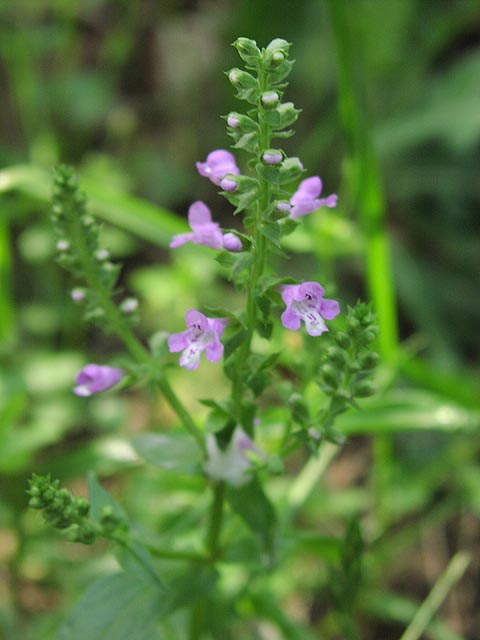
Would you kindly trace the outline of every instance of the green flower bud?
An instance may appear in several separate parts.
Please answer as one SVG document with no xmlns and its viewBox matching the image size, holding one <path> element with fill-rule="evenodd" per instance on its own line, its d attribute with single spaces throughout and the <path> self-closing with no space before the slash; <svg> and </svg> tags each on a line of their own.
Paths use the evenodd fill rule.
<svg viewBox="0 0 480 640">
<path fill-rule="evenodd" d="M 250 89 L 257 88 L 257 80 L 249 73 L 242 70 L 238 68 L 232 68 L 228 73 L 228 77 L 233 86 L 239 89 Z"/>
<path fill-rule="evenodd" d="M 288 57 L 289 51 L 291 44 L 285 40 L 280 38 L 276 38 L 267 45 L 265 52 L 267 59 L 272 58 L 276 55 L 278 60 L 278 54 L 281 54 L 283 56 L 282 60 Z"/>
<path fill-rule="evenodd" d="M 343 349 L 347 349 L 350 347 L 351 343 L 349 336 L 344 332 L 337 332 L 334 336 L 334 338 L 338 345 Z"/>
<path fill-rule="evenodd" d="M 306 424 L 310 419 L 310 413 L 307 405 L 303 397 L 298 393 L 293 393 L 290 397 L 288 401 L 292 414 L 292 418 L 297 422 L 301 424 Z"/>
<path fill-rule="evenodd" d="M 240 56 L 245 63 L 250 66 L 255 67 L 257 63 L 261 56 L 261 53 L 257 46 L 255 41 L 244 37 L 240 37 L 232 44 L 237 50 Z"/>
<path fill-rule="evenodd" d="M 366 370 L 374 369 L 378 363 L 379 359 L 379 355 L 373 351 L 366 351 L 365 353 L 361 354 L 359 358 L 359 362 L 361 369 Z"/>
<path fill-rule="evenodd" d="M 327 351 L 327 356 L 328 360 L 334 363 L 339 367 L 343 367 L 346 363 L 347 358 L 344 352 L 341 348 L 335 346 L 331 346 Z"/>
<path fill-rule="evenodd" d="M 367 380 L 362 380 L 352 385 L 352 395 L 356 397 L 368 397 L 374 395 L 376 391 L 375 385 L 371 382 Z"/>
<path fill-rule="evenodd" d="M 324 381 L 330 386 L 334 388 L 338 386 L 339 379 L 338 372 L 331 364 L 327 363 L 322 366 L 320 373 Z"/>
<path fill-rule="evenodd" d="M 301 176 L 304 171 L 304 168 L 298 157 L 294 157 L 292 158 L 286 158 L 283 162 L 279 169 L 281 183 L 291 182 Z"/>
</svg>

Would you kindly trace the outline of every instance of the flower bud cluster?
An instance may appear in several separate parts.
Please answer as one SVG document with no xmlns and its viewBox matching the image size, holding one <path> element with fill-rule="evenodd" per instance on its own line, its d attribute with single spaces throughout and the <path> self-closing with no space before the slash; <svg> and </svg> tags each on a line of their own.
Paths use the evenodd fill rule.
<svg viewBox="0 0 480 640">
<path fill-rule="evenodd" d="M 96 528 L 88 519 L 90 507 L 88 501 L 81 497 L 74 496 L 66 488 L 60 488 L 60 480 L 51 480 L 50 475 L 42 476 L 33 474 L 29 482 L 27 493 L 30 497 L 28 505 L 32 508 L 42 510 L 44 520 L 58 530 L 68 530 L 70 540 L 87 544 L 91 544 L 96 541 L 97 533 Z"/>
<path fill-rule="evenodd" d="M 86 315 L 90 320 L 105 321 L 105 299 L 112 297 L 116 289 L 120 268 L 111 261 L 109 251 L 100 245 L 99 238 L 100 227 L 92 216 L 88 215 L 86 196 L 79 189 L 78 180 L 72 168 L 68 166 L 62 165 L 55 169 L 51 216 L 56 237 L 56 247 L 58 254 L 58 262 L 78 280 L 87 280 L 89 287 L 75 287 L 71 292 L 71 298 L 74 302 L 85 305 Z M 125 316 L 131 322 L 138 304 L 130 299 L 119 307 Z"/>
<path fill-rule="evenodd" d="M 378 331 L 375 316 L 368 304 L 358 302 L 354 308 L 348 307 L 345 331 L 337 331 L 332 333 L 333 345 L 328 348 L 325 355 L 325 362 L 321 365 L 319 383 L 323 391 L 333 399 L 335 410 L 343 410 L 353 403 L 355 399 L 367 397 L 373 395 L 376 391 L 372 378 L 379 359 L 378 354 L 372 348 L 372 344 L 376 339 Z"/>
</svg>

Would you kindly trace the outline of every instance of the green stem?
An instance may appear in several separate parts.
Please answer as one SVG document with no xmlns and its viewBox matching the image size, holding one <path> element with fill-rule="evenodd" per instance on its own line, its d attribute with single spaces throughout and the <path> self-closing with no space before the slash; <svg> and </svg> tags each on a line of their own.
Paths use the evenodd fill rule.
<svg viewBox="0 0 480 640">
<path fill-rule="evenodd" d="M 195 439 L 203 451 L 205 447 L 203 435 L 193 420 L 191 416 L 180 401 L 171 387 L 164 375 L 156 376 L 155 380 L 166 400 L 182 422 L 185 428 Z"/>
<path fill-rule="evenodd" d="M 75 217 L 70 222 L 71 237 L 75 245 L 80 257 L 85 277 L 90 286 L 98 296 L 108 325 L 119 338 L 136 361 L 145 365 L 150 373 L 154 364 L 151 355 L 132 332 L 129 326 L 124 320 L 98 275 L 97 271 L 98 265 L 87 246 L 80 217 Z M 163 395 L 183 424 L 186 429 L 196 440 L 203 451 L 204 448 L 204 439 L 201 432 L 169 384 L 164 374 L 153 374 L 152 379 L 159 387 Z"/>
<path fill-rule="evenodd" d="M 433 617 L 450 591 L 463 575 L 471 561 L 471 555 L 464 551 L 459 551 L 451 560 L 442 576 L 440 577 L 427 597 L 419 608 L 410 624 L 399 640 L 418 640 L 424 633 Z"/>
<path fill-rule="evenodd" d="M 237 360 L 237 373 L 232 386 L 232 399 L 237 409 L 237 414 L 241 415 L 240 405 L 244 396 L 244 378 L 242 374 L 249 356 L 251 345 L 257 322 L 257 304 L 258 284 L 264 270 L 267 247 L 266 237 L 262 232 L 264 214 L 268 207 L 270 199 L 270 184 L 258 174 L 258 197 L 255 209 L 254 220 L 251 231 L 253 239 L 252 250 L 254 260 L 247 289 L 246 312 L 246 322 L 248 334 L 242 346 L 238 351 Z M 264 116 L 265 108 L 259 98 L 258 105 L 259 147 L 257 161 L 262 162 L 263 153 L 271 146 L 271 130 Z M 267 89 L 267 78 L 260 64 L 257 68 L 260 93 Z M 251 425 L 243 425 L 248 433 L 251 429 Z"/>
<path fill-rule="evenodd" d="M 168 559 L 181 561 L 200 562 L 205 562 L 209 560 L 204 554 L 192 552 L 187 552 L 171 550 L 158 547 L 154 545 L 144 544 L 144 545 L 153 556 L 164 559 Z"/>
<path fill-rule="evenodd" d="M 206 538 L 206 546 L 210 556 L 211 561 L 215 561 L 219 556 L 220 550 L 219 540 L 223 521 L 223 510 L 225 494 L 225 482 L 218 482 L 214 484 L 214 492 L 212 505 L 210 513 L 209 522 Z"/>
</svg>

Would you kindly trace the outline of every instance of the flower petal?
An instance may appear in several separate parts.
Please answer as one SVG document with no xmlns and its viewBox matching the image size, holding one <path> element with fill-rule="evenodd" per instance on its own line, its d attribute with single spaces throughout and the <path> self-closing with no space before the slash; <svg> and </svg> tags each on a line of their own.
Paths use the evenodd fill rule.
<svg viewBox="0 0 480 640">
<path fill-rule="evenodd" d="M 196 201 L 189 207 L 188 214 L 188 219 L 190 227 L 195 230 L 204 225 L 207 225 L 212 222 L 212 218 L 210 210 L 202 201 Z"/>
<path fill-rule="evenodd" d="M 213 362 L 217 362 L 221 359 L 223 354 L 224 348 L 223 344 L 217 338 L 213 344 L 206 347 L 205 352 L 205 356 L 209 361 Z"/>
<path fill-rule="evenodd" d="M 300 183 L 299 187 L 290 200 L 291 205 L 295 205 L 305 200 L 313 200 L 319 196 L 322 190 L 323 185 L 321 180 L 319 176 L 314 176 L 304 180 Z"/>
<path fill-rule="evenodd" d="M 301 323 L 300 319 L 295 312 L 288 308 L 281 314 L 281 320 L 284 327 L 291 330 L 297 330 L 301 327 Z"/>
<path fill-rule="evenodd" d="M 320 312 L 323 317 L 328 320 L 334 319 L 335 317 L 339 315 L 340 311 L 339 303 L 336 300 L 322 299 L 320 303 Z"/>
<path fill-rule="evenodd" d="M 316 312 L 310 312 L 303 315 L 302 318 L 304 320 L 307 333 L 311 336 L 318 336 L 325 332 L 329 331 L 324 320 L 320 314 Z"/>
<path fill-rule="evenodd" d="M 190 327 L 196 326 L 200 327 L 205 332 L 209 331 L 210 327 L 207 317 L 196 309 L 191 309 L 185 313 L 185 320 L 187 327 L 192 328 Z"/>
<path fill-rule="evenodd" d="M 212 222 L 196 228 L 192 235 L 193 235 L 192 241 L 196 244 L 219 250 L 223 248 L 223 236 L 218 224 Z"/>
<path fill-rule="evenodd" d="M 287 306 L 291 303 L 291 301 L 295 299 L 296 293 L 299 288 L 299 285 L 283 285 L 281 288 L 281 295 L 283 300 Z"/>
<path fill-rule="evenodd" d="M 179 234 L 174 236 L 173 237 L 169 245 L 170 248 L 175 248 L 193 240 L 194 234 L 190 232 L 190 233 Z"/>
<path fill-rule="evenodd" d="M 189 343 L 188 340 L 188 331 L 183 331 L 185 332 L 175 333 L 170 335 L 168 339 L 168 347 L 170 352 L 177 352 L 181 351 L 187 347 Z"/>
<path fill-rule="evenodd" d="M 318 282 L 305 282 L 300 285 L 295 293 L 294 299 L 300 301 L 305 299 L 308 297 L 319 301 L 323 297 L 324 293 L 324 289 Z"/>
</svg>

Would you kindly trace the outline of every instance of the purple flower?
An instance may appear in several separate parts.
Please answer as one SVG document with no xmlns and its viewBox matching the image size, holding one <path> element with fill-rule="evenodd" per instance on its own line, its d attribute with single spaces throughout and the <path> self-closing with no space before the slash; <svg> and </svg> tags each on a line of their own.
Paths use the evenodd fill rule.
<svg viewBox="0 0 480 640">
<path fill-rule="evenodd" d="M 184 244 L 190 241 L 194 243 L 216 249 L 223 249 L 223 238 L 222 233 L 218 224 L 213 222 L 209 208 L 202 201 L 196 201 L 190 207 L 188 213 L 188 219 L 192 232 L 176 235 L 172 239 L 170 243 L 170 248 L 175 248 Z"/>
<path fill-rule="evenodd" d="M 296 218 L 304 216 L 314 211 L 323 206 L 327 206 L 331 208 L 336 206 L 338 197 L 336 194 L 332 194 L 325 198 L 318 198 L 322 190 L 322 181 L 318 176 L 314 176 L 302 181 L 290 200 L 291 208 L 289 218 Z"/>
<path fill-rule="evenodd" d="M 209 318 L 195 309 L 191 309 L 186 313 L 185 318 L 187 330 L 183 332 L 169 335 L 168 344 L 170 352 L 176 352 L 183 351 L 179 361 L 180 365 L 192 370 L 199 366 L 201 352 L 205 350 L 205 355 L 208 360 L 212 362 L 216 362 L 220 360 L 222 356 L 224 348 L 219 339 L 223 333 L 227 320 L 222 318 Z"/>
<path fill-rule="evenodd" d="M 241 251 L 243 245 L 241 241 L 235 234 L 231 233 L 226 233 L 223 237 L 223 244 L 225 249 L 229 251 Z"/>
<path fill-rule="evenodd" d="M 223 235 L 218 223 L 213 222 L 209 208 L 202 201 L 197 201 L 190 206 L 188 214 L 188 221 L 193 232 L 175 235 L 172 239 L 169 246 L 172 248 L 178 247 L 190 241 L 194 243 L 216 249 L 226 249 L 230 251 L 238 251 L 242 249 L 242 243 L 234 234 L 230 233 Z"/>
<path fill-rule="evenodd" d="M 208 434 L 206 441 L 207 451 L 207 460 L 204 468 L 207 475 L 213 479 L 224 481 L 235 487 L 239 487 L 247 483 L 253 476 L 248 472 L 252 465 L 252 461 L 248 453 L 265 458 L 265 454 L 257 447 L 241 427 L 237 427 L 233 433 L 229 444 L 224 450 L 220 449 L 213 434 Z"/>
<path fill-rule="evenodd" d="M 76 378 L 77 386 L 73 388 L 73 392 L 78 396 L 85 397 L 104 391 L 117 384 L 124 377 L 124 372 L 121 368 L 116 368 L 104 365 L 88 364 L 77 374 Z"/>
<path fill-rule="evenodd" d="M 312 336 L 318 336 L 328 330 L 325 323 L 325 319 L 330 320 L 336 317 L 340 311 L 339 305 L 337 301 L 323 298 L 324 290 L 322 286 L 315 282 L 306 282 L 300 285 L 287 285 L 283 286 L 281 292 L 282 298 L 287 306 L 281 317 L 282 323 L 285 328 L 292 330 L 298 330 L 301 325 L 301 320 L 305 321 L 305 326 L 308 334 Z"/>
<path fill-rule="evenodd" d="M 240 171 L 236 164 L 233 154 L 225 150 L 220 149 L 209 153 L 205 162 L 197 162 L 196 165 L 199 174 L 210 179 L 215 185 L 220 186 L 222 180 L 227 174 L 235 175 L 239 175 Z"/>
</svg>

